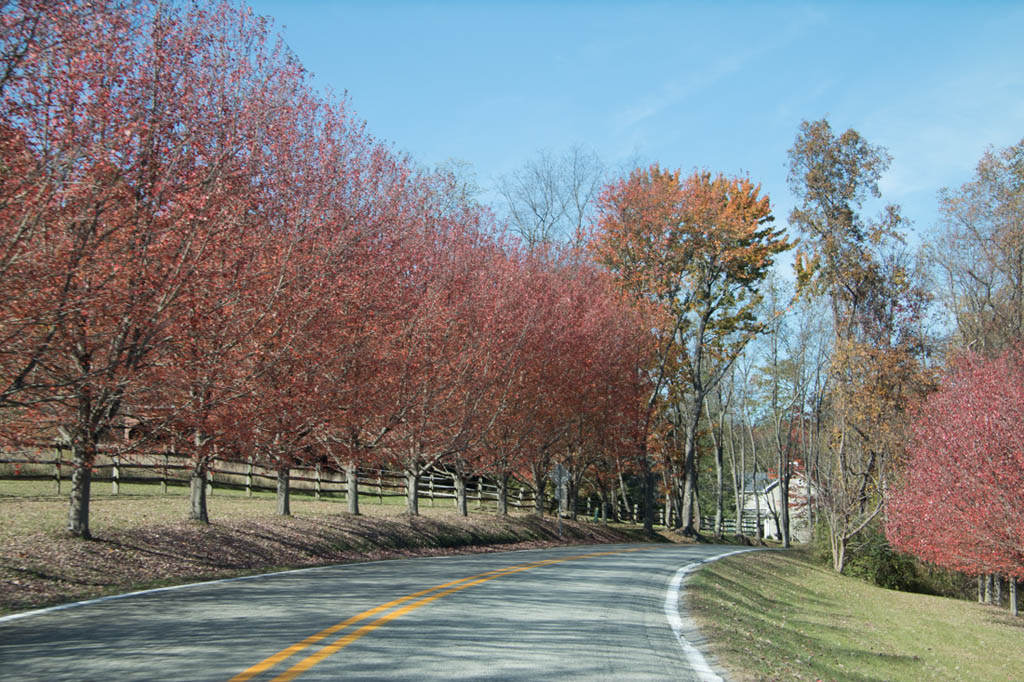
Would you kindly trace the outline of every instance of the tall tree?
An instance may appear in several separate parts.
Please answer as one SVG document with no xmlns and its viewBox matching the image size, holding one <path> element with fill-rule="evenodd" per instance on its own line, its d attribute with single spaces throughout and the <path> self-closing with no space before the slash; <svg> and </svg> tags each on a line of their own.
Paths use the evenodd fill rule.
<svg viewBox="0 0 1024 682">
<path fill-rule="evenodd" d="M 69 526 L 71 533 L 87 538 L 90 472 L 101 440 L 128 407 L 148 403 L 140 373 L 167 341 L 167 324 L 180 312 L 188 289 L 200 280 L 199 271 L 241 228 L 238 197 L 245 180 L 243 157 L 257 157 L 259 148 L 245 145 L 255 140 L 241 133 L 240 121 L 251 121 L 244 89 L 273 87 L 238 51 L 259 29 L 247 14 L 224 5 L 211 11 L 183 10 L 140 0 L 113 17 L 100 15 L 72 28 L 74 36 L 26 63 L 35 77 L 22 79 L 6 93 L 23 107 L 18 122 L 37 157 L 63 159 L 50 170 L 65 196 L 46 213 L 47 238 L 38 241 L 56 257 L 37 261 L 36 281 L 62 278 L 62 308 L 53 320 L 52 341 L 46 345 L 46 360 L 35 369 L 39 386 L 62 386 L 56 400 L 42 403 L 30 416 L 43 432 L 55 429 L 72 450 L 74 461 Z"/>
<path fill-rule="evenodd" d="M 927 248 L 929 259 L 937 267 L 939 292 L 947 311 L 956 324 L 956 346 L 995 355 L 1009 347 L 1024 335 L 1024 140 L 1003 150 L 988 150 L 977 164 L 974 178 L 957 189 L 944 189 L 940 194 L 940 221 L 934 232 L 935 240 Z"/>
<path fill-rule="evenodd" d="M 0 159 L 0 306 L 0 407 L 25 407 L 59 397 L 63 385 L 58 378 L 34 371 L 45 363 L 61 321 L 76 306 L 73 277 L 84 260 L 85 244 L 74 249 L 54 238 L 62 206 L 70 208 L 73 193 L 81 191 L 74 186 L 72 172 L 89 152 L 88 141 L 48 136 L 40 106 L 49 90 L 63 87 L 62 77 L 83 78 L 101 68 L 89 58 L 96 27 L 109 21 L 114 31 L 131 13 L 130 4 L 118 2 L 78 2 L 54 3 L 38 0 L 28 0 L 0 5 Z M 72 54 L 80 58 L 72 65 L 60 63 Z M 53 70 L 48 65 L 52 60 L 62 65 Z"/>
<path fill-rule="evenodd" d="M 903 222 L 897 206 L 886 206 L 876 219 L 865 219 L 860 212 L 867 199 L 880 196 L 878 181 L 891 159 L 883 148 L 871 145 L 853 129 L 835 136 L 827 120 L 803 123 L 789 155 L 789 184 L 798 201 L 789 218 L 804 238 L 796 262 L 798 283 L 803 291 L 828 297 L 833 331 L 828 424 L 829 461 L 820 462 L 820 475 L 816 481 L 831 542 L 834 570 L 843 571 L 849 542 L 882 512 L 889 475 L 903 444 L 902 431 L 909 404 L 926 385 L 918 359 L 921 349 L 919 321 L 927 299 L 907 259 L 900 232 Z"/>
<path fill-rule="evenodd" d="M 791 506 L 790 485 L 801 444 L 805 439 L 805 427 L 813 421 L 812 383 L 825 355 L 822 343 L 828 341 L 820 308 L 820 302 L 811 297 L 794 300 L 793 286 L 774 276 L 766 288 L 764 317 L 769 320 L 767 331 L 756 349 L 758 366 L 754 379 L 760 405 L 760 417 L 765 424 L 775 461 L 770 467 L 778 476 L 779 503 L 773 511 L 778 517 L 780 534 L 785 548 L 791 543 L 790 510 Z M 800 464 L 806 469 L 806 460 Z"/>
<path fill-rule="evenodd" d="M 978 575 L 997 573 L 1019 580 L 1024 577 L 1024 421 L 1024 358 L 1019 347 L 993 359 L 975 353 L 957 358 L 938 390 L 925 401 L 913 418 L 908 464 L 894 487 L 888 506 L 886 532 L 894 546 L 939 566 Z"/>
<path fill-rule="evenodd" d="M 760 295 L 757 289 L 773 263 L 776 255 L 791 247 L 780 231 L 773 230 L 770 201 L 749 178 L 731 178 L 700 171 L 683 178 L 679 171 L 664 171 L 655 165 L 608 186 L 600 199 L 600 219 L 593 243 L 598 260 L 617 275 L 622 286 L 636 297 L 659 304 L 665 319 L 656 332 L 660 343 L 651 364 L 654 388 L 648 400 L 649 422 L 652 426 L 657 415 L 667 414 L 664 403 L 671 404 L 677 427 L 685 436 L 682 532 L 694 535 L 693 499 L 696 482 L 697 431 L 705 400 L 751 337 L 763 328 L 753 314 Z M 648 475 L 647 526 L 652 523 L 651 483 Z"/>
</svg>

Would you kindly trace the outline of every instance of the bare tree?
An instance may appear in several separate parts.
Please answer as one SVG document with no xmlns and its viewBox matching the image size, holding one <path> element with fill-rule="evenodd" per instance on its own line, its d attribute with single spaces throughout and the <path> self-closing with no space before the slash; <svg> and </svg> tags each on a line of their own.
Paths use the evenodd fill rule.
<svg viewBox="0 0 1024 682">
<path fill-rule="evenodd" d="M 595 152 L 576 144 L 558 155 L 544 149 L 532 160 L 510 174 L 498 178 L 497 189 L 505 203 L 510 227 L 529 247 L 558 241 L 578 243 L 592 216 L 595 200 L 606 180 L 606 167 Z"/>
<path fill-rule="evenodd" d="M 943 189 L 940 194 L 940 221 L 934 232 L 934 241 L 926 249 L 928 259 L 935 264 L 938 282 L 937 292 L 956 326 L 954 345 L 963 348 L 968 347 L 983 353 L 996 353 L 1019 340 L 1024 332 L 1024 139 L 1016 144 L 1000 151 L 988 150 L 979 162 L 973 179 L 955 190 Z"/>
</svg>

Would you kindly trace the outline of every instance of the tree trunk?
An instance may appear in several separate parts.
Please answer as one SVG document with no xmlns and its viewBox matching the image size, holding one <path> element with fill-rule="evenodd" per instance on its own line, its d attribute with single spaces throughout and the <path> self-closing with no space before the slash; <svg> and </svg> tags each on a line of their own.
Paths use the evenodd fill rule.
<svg viewBox="0 0 1024 682">
<path fill-rule="evenodd" d="M 508 491 L 509 475 L 503 472 L 498 476 L 497 483 L 498 490 L 497 509 L 497 514 L 501 516 L 508 516 Z"/>
<path fill-rule="evenodd" d="M 721 435 L 719 441 L 716 445 L 716 510 L 714 532 L 716 537 L 722 537 L 723 532 L 722 528 L 724 517 L 724 443 L 721 442 Z"/>
<path fill-rule="evenodd" d="M 681 532 L 684 536 L 695 537 L 698 533 L 693 524 L 694 514 L 694 506 L 693 501 L 696 495 L 696 437 L 702 405 L 702 401 L 698 401 L 695 410 L 690 416 L 689 423 L 685 424 L 686 434 L 684 457 L 684 482 L 682 518 L 682 527 Z"/>
<path fill-rule="evenodd" d="M 985 578 L 983 574 L 979 574 L 977 577 L 977 595 L 978 603 L 984 603 L 984 590 Z"/>
<path fill-rule="evenodd" d="M 789 502 L 790 477 L 789 446 L 783 447 L 780 438 L 781 426 L 776 422 L 776 443 L 778 454 L 779 490 L 780 496 L 777 522 L 783 547 L 788 549 L 791 545 Z"/>
<path fill-rule="evenodd" d="M 1016 577 L 1012 576 L 1008 578 L 1009 588 L 1009 607 L 1012 616 L 1017 617 L 1019 612 L 1018 609 L 1018 600 L 1017 596 L 1018 588 L 1018 583 Z"/>
<path fill-rule="evenodd" d="M 209 521 L 207 506 L 206 477 L 206 472 L 205 463 L 193 469 L 190 478 L 190 520 L 197 521 L 208 525 Z"/>
<path fill-rule="evenodd" d="M 994 604 L 1001 607 L 1002 599 L 1002 576 L 999 574 L 993 574 L 994 584 L 994 590 L 993 594 L 994 598 Z"/>
<path fill-rule="evenodd" d="M 806 494 L 807 525 L 812 535 L 815 527 L 816 515 L 815 504 L 816 506 L 816 497 L 813 493 L 814 487 L 812 483 L 814 479 L 815 473 L 812 460 L 814 432 L 808 427 L 801 426 L 801 433 L 805 436 L 801 440 L 801 444 L 802 460 L 805 468 Z"/>
<path fill-rule="evenodd" d="M 618 496 L 616 483 L 614 480 L 609 483 L 606 491 L 607 497 L 607 501 L 606 502 L 608 506 L 607 513 L 609 521 L 618 523 L 622 520 L 619 514 Z"/>
<path fill-rule="evenodd" d="M 455 491 L 456 501 L 456 507 L 459 514 L 465 517 L 468 516 L 468 509 L 466 483 L 464 475 L 457 472 L 453 475 Z"/>
<path fill-rule="evenodd" d="M 760 502 L 760 492 L 758 489 L 758 482 L 757 475 L 758 471 L 756 453 L 754 453 L 753 462 L 753 487 L 752 491 L 754 496 L 755 504 L 756 526 L 756 537 L 758 544 L 762 544 L 764 539 L 763 524 L 762 525 Z M 833 556 L 835 559 L 835 553 L 833 550 Z"/>
<path fill-rule="evenodd" d="M 684 487 L 683 482 L 677 474 L 673 474 L 672 479 L 672 500 L 675 516 L 673 528 L 678 531 L 683 526 L 682 517 L 682 496 Z"/>
<path fill-rule="evenodd" d="M 694 482 L 692 490 L 693 498 L 693 517 L 695 521 L 695 528 L 699 534 L 700 524 L 700 520 L 703 514 L 701 507 L 699 495 L 699 481 L 696 471 L 694 473 Z"/>
<path fill-rule="evenodd" d="M 666 528 L 671 527 L 672 521 L 672 489 L 669 478 L 663 473 L 663 482 L 666 488 L 664 505 L 665 513 L 664 524 Z"/>
<path fill-rule="evenodd" d="M 346 495 L 347 499 L 347 509 L 349 514 L 355 515 L 359 515 L 358 469 L 355 463 L 350 461 L 345 467 L 347 491 Z"/>
<path fill-rule="evenodd" d="M 832 533 L 831 537 L 831 541 L 834 571 L 838 573 L 842 574 L 845 566 L 846 551 L 847 539 L 841 535 L 837 535 L 836 533 Z"/>
<path fill-rule="evenodd" d="M 78 446 L 72 445 L 72 451 L 73 465 L 67 530 L 73 535 L 87 540 L 92 538 L 89 527 L 89 510 L 91 495 L 91 481 L 92 465 L 95 459 L 95 448 Z"/>
<path fill-rule="evenodd" d="M 572 477 L 566 482 L 565 487 L 566 500 L 565 502 L 567 509 L 569 518 L 575 521 L 579 518 L 577 511 L 579 504 L 578 486 L 574 479 L 576 477 Z"/>
<path fill-rule="evenodd" d="M 987 574 L 985 578 L 985 603 L 989 604 L 993 603 L 993 574 Z"/>
<path fill-rule="evenodd" d="M 789 497 L 790 477 L 788 473 L 780 474 L 780 487 L 779 522 L 780 526 L 782 543 L 784 548 L 789 548 L 791 544 L 789 504 Z"/>
<path fill-rule="evenodd" d="M 724 507 L 724 417 L 725 407 L 723 403 L 720 414 L 721 418 L 717 431 L 711 415 L 709 402 L 704 402 L 705 413 L 709 426 L 709 431 L 712 439 L 715 452 L 716 481 L 715 502 L 716 507 L 713 531 L 716 538 L 721 538 L 723 533 Z M 700 520 L 698 520 L 698 531 L 701 526 Z M 720 402 L 721 404 L 721 393 L 719 393 Z"/>
<path fill-rule="evenodd" d="M 643 459 L 644 517 L 643 523 L 645 536 L 654 537 L 654 529 L 653 529 L 655 509 L 654 484 L 654 474 L 650 467 L 649 460 L 645 452 Z"/>
<path fill-rule="evenodd" d="M 277 470 L 277 515 L 290 516 L 290 468 L 285 465 L 280 465 Z"/>
<path fill-rule="evenodd" d="M 636 523 L 632 513 L 632 508 L 622 474 L 621 469 L 618 473 L 618 478 L 622 500 L 626 514 L 623 520 L 627 520 L 631 523 Z"/>
<path fill-rule="evenodd" d="M 417 516 L 418 514 L 418 487 L 420 476 L 420 471 L 413 469 L 406 469 L 407 514 Z"/>
<path fill-rule="evenodd" d="M 746 490 L 745 467 L 745 441 L 742 437 L 741 431 L 740 453 L 739 484 L 737 487 L 736 508 L 736 535 L 745 535 L 743 528 Z"/>
<path fill-rule="evenodd" d="M 688 470 L 684 468 L 684 479 L 682 499 L 681 527 L 680 531 L 685 536 L 692 537 L 696 535 L 696 531 L 693 523 L 694 519 L 693 496 L 693 478 Z"/>
<path fill-rule="evenodd" d="M 535 493 L 534 500 L 534 511 L 537 516 L 544 516 L 544 505 L 545 501 L 544 496 L 545 474 L 535 465 L 532 469 L 534 488 Z"/>
</svg>

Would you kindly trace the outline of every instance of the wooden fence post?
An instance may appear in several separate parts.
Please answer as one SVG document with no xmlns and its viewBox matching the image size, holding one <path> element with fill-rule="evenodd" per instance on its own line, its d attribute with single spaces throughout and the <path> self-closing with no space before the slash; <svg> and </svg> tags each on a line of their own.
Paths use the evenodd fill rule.
<svg viewBox="0 0 1024 682">
<path fill-rule="evenodd" d="M 383 503 L 383 485 L 382 476 L 383 470 L 379 468 L 377 478 L 377 483 L 378 503 L 382 505 Z"/>
<path fill-rule="evenodd" d="M 162 456 L 163 462 L 160 483 L 162 495 L 166 495 L 168 482 L 167 482 L 169 462 L 169 454 L 165 451 Z"/>
<path fill-rule="evenodd" d="M 251 454 L 247 462 L 246 485 L 246 497 L 251 498 L 253 494 L 252 485 L 253 487 L 253 478 L 254 466 Z"/>
<path fill-rule="evenodd" d="M 118 455 L 113 455 L 112 458 L 113 465 L 112 466 L 112 494 L 116 496 L 119 494 L 119 459 Z"/>
<path fill-rule="evenodd" d="M 428 479 L 430 506 L 433 507 L 435 506 L 434 474 L 431 470 Z"/>
<path fill-rule="evenodd" d="M 56 494 L 61 495 L 61 472 L 62 450 L 61 445 L 56 445 L 56 454 L 54 464 L 54 473 L 56 485 Z"/>
<path fill-rule="evenodd" d="M 321 497 L 321 467 L 319 463 L 316 463 L 315 468 L 315 499 L 320 501 Z"/>
</svg>

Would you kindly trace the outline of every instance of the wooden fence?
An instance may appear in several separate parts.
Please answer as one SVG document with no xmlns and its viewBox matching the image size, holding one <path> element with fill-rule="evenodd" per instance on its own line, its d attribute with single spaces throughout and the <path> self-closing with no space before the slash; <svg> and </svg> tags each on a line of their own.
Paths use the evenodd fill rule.
<svg viewBox="0 0 1024 682">
<path fill-rule="evenodd" d="M 119 495 L 121 485 L 129 483 L 158 483 L 163 494 L 172 486 L 188 486 L 192 467 L 187 456 L 170 453 L 134 454 L 130 458 L 100 454 L 92 467 L 94 483 L 110 483 L 112 494 Z M 52 480 L 55 494 L 60 494 L 70 479 L 72 471 L 68 450 L 61 448 L 48 451 L 38 450 L 0 458 L 0 480 Z M 252 461 L 215 459 L 207 476 L 208 489 L 226 488 L 245 491 L 250 496 L 257 491 L 276 491 L 277 472 Z M 344 497 L 347 492 L 347 484 L 344 472 L 331 467 L 317 465 L 312 467 L 291 467 L 290 476 L 290 491 L 321 497 Z M 382 503 L 385 498 L 406 497 L 406 479 L 403 473 L 384 469 L 358 468 L 357 475 L 360 494 L 377 497 Z M 421 499 L 428 500 L 455 498 L 454 478 L 441 471 L 428 471 L 421 477 L 418 492 Z M 467 498 L 478 504 L 498 500 L 497 486 L 481 477 L 473 477 L 467 481 Z M 508 503 L 515 507 L 533 507 L 533 495 L 530 489 L 519 487 L 509 490 Z"/>
<path fill-rule="evenodd" d="M 130 458 L 100 454 L 93 466 L 93 482 L 110 483 L 112 495 L 121 494 L 120 486 L 129 483 L 159 484 L 161 493 L 166 494 L 171 486 L 188 486 L 191 469 L 188 457 L 171 453 L 133 454 Z M 0 458 L 0 480 L 51 480 L 55 494 L 60 494 L 67 488 L 72 472 L 68 449 L 55 448 L 50 450 L 38 449 Z M 277 472 L 252 461 L 226 460 L 217 459 L 207 475 L 208 495 L 218 488 L 242 490 L 249 496 L 258 491 L 276 491 Z M 334 468 L 318 465 L 313 467 L 293 467 L 290 471 L 290 488 L 292 492 L 311 495 L 316 498 L 344 498 L 347 493 L 345 473 Z M 406 494 L 406 478 L 401 472 L 374 468 L 358 468 L 357 476 L 360 495 L 376 497 L 380 504 L 387 498 L 404 498 Z M 428 471 L 420 478 L 418 493 L 420 500 L 432 505 L 438 500 L 452 500 L 456 497 L 454 477 L 443 471 Z M 497 507 L 498 486 L 486 477 L 471 477 L 467 482 L 467 501 L 478 510 Z M 534 509 L 534 493 L 530 487 L 513 483 L 508 492 L 508 505 L 515 509 Z M 599 520 L 600 502 L 594 496 L 578 499 L 577 514 L 594 521 Z M 618 518 L 639 520 L 641 511 L 638 504 L 628 508 L 618 499 Z M 756 535 L 756 520 L 748 515 L 743 524 L 744 534 Z M 714 517 L 701 517 L 701 531 L 714 531 Z M 725 519 L 722 532 L 735 534 L 735 519 Z M 656 521 L 665 526 L 665 508 L 656 509 Z M 554 499 L 547 499 L 547 508 L 553 512 Z"/>
<path fill-rule="evenodd" d="M 188 457 L 172 453 L 134 454 L 129 458 L 100 453 L 93 467 L 93 483 L 110 483 L 112 495 L 122 494 L 121 486 L 130 483 L 159 484 L 161 493 L 166 494 L 171 486 L 188 486 L 191 468 Z M 72 472 L 69 451 L 63 448 L 26 451 L 17 456 L 0 457 L 0 480 L 51 480 L 55 494 L 60 494 L 67 488 Z M 207 475 L 208 495 L 219 489 L 243 490 L 249 496 L 258 491 L 276 491 L 277 472 L 252 461 L 226 460 L 216 459 Z M 293 493 L 309 494 L 317 498 L 344 498 L 347 493 L 345 473 L 332 467 L 318 465 L 313 467 L 291 467 L 288 486 Z M 403 473 L 384 469 L 362 467 L 356 470 L 360 495 L 374 497 L 382 504 L 386 498 L 406 498 L 407 482 Z M 454 500 L 456 496 L 454 478 L 442 470 L 425 471 L 419 480 L 418 493 L 420 500 L 432 504 L 438 500 Z M 477 509 L 498 506 L 498 486 L 486 477 L 470 477 L 466 483 L 467 502 Z M 534 509 L 534 494 L 531 488 L 513 482 L 506 498 L 509 506 L 516 509 Z M 599 503 L 593 499 L 580 499 L 577 513 L 592 516 Z M 628 517 L 628 512 L 620 505 L 620 514 Z M 549 510 L 555 500 L 548 499 Z"/>
<path fill-rule="evenodd" d="M 754 517 L 754 513 L 752 511 L 750 514 L 743 517 L 742 530 L 744 535 L 753 536 L 757 534 L 757 521 Z M 736 535 L 736 519 L 732 518 L 727 518 L 722 520 L 722 531 L 723 535 Z M 710 516 L 701 516 L 700 531 L 714 532 L 715 518 Z M 762 512 L 761 517 L 763 519 L 767 518 L 767 514 Z"/>
</svg>

